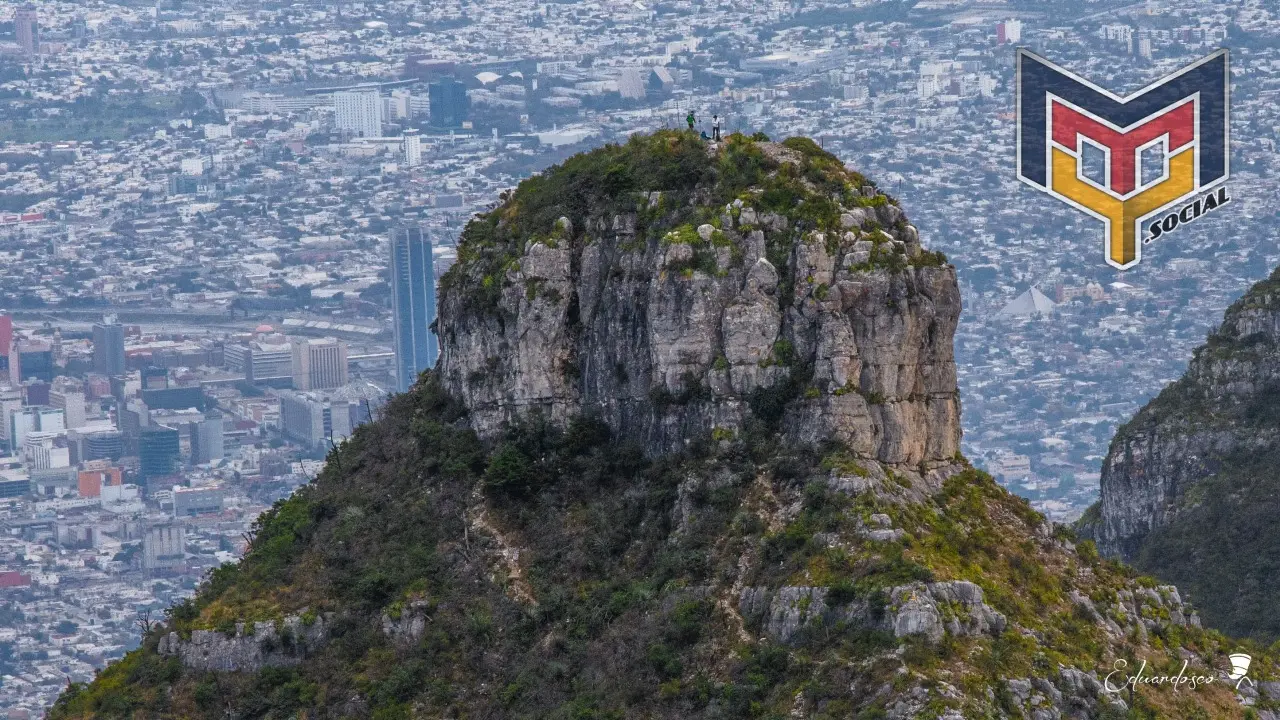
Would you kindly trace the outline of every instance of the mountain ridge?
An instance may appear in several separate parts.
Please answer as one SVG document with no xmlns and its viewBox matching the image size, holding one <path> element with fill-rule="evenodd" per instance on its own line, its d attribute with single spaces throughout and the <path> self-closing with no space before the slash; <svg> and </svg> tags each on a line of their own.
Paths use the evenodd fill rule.
<svg viewBox="0 0 1280 720">
<path fill-rule="evenodd" d="M 958 307 L 954 268 L 923 248 L 895 202 L 809 140 L 732 136 L 720 145 L 669 130 L 587 153 L 524 183 L 468 226 L 441 292 L 442 363 L 334 450 L 317 479 L 261 516 L 243 561 L 223 567 L 144 635 L 142 647 L 63 695 L 49 717 L 249 717 L 810 718 L 1009 718 L 1236 717 L 1246 711 L 1271 720 L 1273 696 L 1226 685 L 1227 653 L 1243 648 L 1255 655 L 1254 678 L 1273 677 L 1276 664 L 1263 649 L 1204 630 L 1178 592 L 1106 560 L 959 456 L 958 398 L 949 347 Z M 1121 661 L 1171 674 L 1181 667 L 1218 680 L 1188 693 L 1144 684 L 1121 694 L 1103 683 Z M 724 332 L 728 317 L 746 317 L 749 333 Z M 610 406 L 615 389 L 630 401 Z"/>
<path fill-rule="evenodd" d="M 1223 322 L 1195 352 L 1184 376 L 1168 386 L 1116 433 L 1103 464 L 1100 502 L 1083 517 L 1079 527 L 1106 554 L 1128 560 L 1186 589 L 1206 610 L 1206 618 L 1213 626 L 1270 640 L 1280 637 L 1280 623 L 1265 609 L 1280 598 L 1280 586 L 1271 580 L 1275 571 L 1268 560 L 1280 547 L 1280 537 L 1268 530 L 1280 514 L 1272 468 L 1280 456 L 1280 403 L 1280 274 L 1279 270 L 1254 285 L 1225 311 Z"/>
</svg>

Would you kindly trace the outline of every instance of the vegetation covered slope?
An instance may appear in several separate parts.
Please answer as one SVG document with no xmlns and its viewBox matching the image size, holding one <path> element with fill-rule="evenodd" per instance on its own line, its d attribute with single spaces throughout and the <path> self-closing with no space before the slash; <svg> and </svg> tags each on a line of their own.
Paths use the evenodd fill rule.
<svg viewBox="0 0 1280 720">
<path fill-rule="evenodd" d="M 751 406 L 737 432 L 690 433 L 681 453 L 653 454 L 588 415 L 554 426 L 533 412 L 482 444 L 469 411 L 428 371 L 410 392 L 394 397 L 381 417 L 332 451 L 319 478 L 262 516 L 243 561 L 214 571 L 194 598 L 173 608 L 137 649 L 84 686 L 71 686 L 50 714 L 52 718 L 893 718 L 1106 717 L 1225 718 L 1242 716 L 1240 700 L 1221 675 L 1234 642 L 1200 628 L 1174 592 L 1100 557 L 958 458 L 889 465 L 830 441 L 804 442 L 777 432 L 786 408 L 822 391 L 797 382 Z M 716 154 L 693 135 L 665 133 L 588 154 L 527 183 L 468 228 L 452 284 L 472 278 L 467 311 L 504 323 L 484 284 L 503 286 L 506 266 L 521 259 L 522 237 L 553 231 L 577 193 L 593 193 L 591 209 L 614 198 L 596 187 L 614 178 L 613 194 L 663 187 L 682 193 L 691 213 L 722 207 L 739 190 L 722 153 L 764 154 L 754 141 L 736 137 Z M 770 200 L 813 230 L 841 220 L 822 209 L 860 180 L 807 140 L 782 142 L 788 156 L 753 179 L 791 198 Z M 1187 672 L 1220 680 L 1190 691 L 1142 684 L 1131 693 L 1108 692 L 1099 681 L 1121 660 L 1133 667 L 1144 659 L 1151 673 Z M 911 274 L 905 253 L 871 246 L 868 273 Z M 1268 678 L 1275 665 L 1254 647 L 1253 678 Z M 767 248 L 788 266 L 795 247 Z"/>
<path fill-rule="evenodd" d="M 384 419 L 366 427 L 333 453 L 319 479 L 264 515 L 244 560 L 216 571 L 194 599 L 172 609 L 165 624 L 88 686 L 71 687 L 51 714 L 52 718 L 197 717 L 368 717 L 788 717 L 884 717 L 903 694 L 920 687 L 924 717 L 1012 715 L 1019 704 L 1009 681 L 1057 674 L 1060 668 L 1108 669 L 1116 658 L 1145 658 L 1173 672 L 1189 650 L 1202 670 L 1236 647 L 1213 633 L 1169 623 L 1157 604 L 1138 605 L 1146 619 L 1126 618 L 1120 595 L 1151 584 L 1048 531 L 1045 520 L 978 471 L 964 470 L 927 498 L 892 480 L 879 491 L 855 494 L 831 488 L 830 478 L 867 472 L 839 449 L 787 448 L 760 437 L 693 448 L 687 455 L 649 462 L 609 440 L 607 429 L 582 421 L 563 434 L 536 427 L 520 428 L 489 454 L 478 445 L 461 412 L 429 379 L 392 402 Z M 784 644 L 738 613 L 735 587 L 821 586 L 833 608 L 867 602 L 870 614 L 885 613 L 890 589 L 912 581 L 975 581 L 1011 626 L 998 636 L 947 637 L 935 643 L 835 618 L 813 619 Z M 236 622 L 334 614 L 328 643 L 295 666 L 236 672 L 196 671 L 156 652 L 162 636 L 204 628 L 233 633 Z M 1190 692 L 1145 687 L 1137 697 L 1145 717 L 1236 717 L 1240 711 L 1227 685 Z M 413 607 L 422 608 L 428 621 L 415 643 L 398 643 L 381 626 Z M 867 540 L 864 527 L 881 512 L 906 533 L 901 539 Z"/>
<path fill-rule="evenodd" d="M 1195 497 L 1186 499 L 1188 506 L 1175 521 L 1153 530 L 1132 560 L 1135 566 L 1179 587 L 1195 601 L 1208 625 L 1237 636 L 1251 635 L 1269 643 L 1280 637 L 1280 618 L 1275 610 L 1280 599 L 1280 493 L 1280 478 L 1275 470 L 1280 466 L 1280 449 L 1260 454 L 1231 456 L 1223 459 L 1224 468 L 1195 487 Z"/>
<path fill-rule="evenodd" d="M 1202 611 L 1205 623 L 1236 635 L 1251 635 L 1268 642 L 1280 639 L 1280 615 L 1270 610 L 1280 604 L 1280 530 L 1280 475 L 1275 471 L 1280 457 L 1280 270 L 1255 285 L 1226 311 L 1222 325 L 1196 351 L 1185 376 L 1171 384 L 1116 433 L 1104 464 L 1101 502 L 1082 518 L 1081 528 L 1107 551 L 1183 589 Z"/>
</svg>

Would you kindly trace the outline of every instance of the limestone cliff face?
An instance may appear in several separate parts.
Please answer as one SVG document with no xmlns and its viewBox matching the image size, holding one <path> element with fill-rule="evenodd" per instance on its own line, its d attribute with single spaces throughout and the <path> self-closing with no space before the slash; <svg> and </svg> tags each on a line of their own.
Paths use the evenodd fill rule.
<svg viewBox="0 0 1280 720">
<path fill-rule="evenodd" d="M 1280 437 L 1280 426 L 1274 420 L 1272 392 L 1280 385 L 1280 275 L 1275 274 L 1258 284 L 1226 312 L 1222 325 L 1195 354 L 1184 377 L 1168 387 L 1121 430 L 1113 441 L 1102 470 L 1100 502 L 1096 516 L 1085 518 L 1086 529 L 1093 534 L 1104 553 L 1132 559 L 1140 552 L 1149 533 L 1173 523 L 1182 512 L 1200 504 L 1205 498 L 1195 490 L 1205 481 L 1239 464 L 1237 460 L 1275 448 Z"/>
<path fill-rule="evenodd" d="M 960 304 L 954 269 L 920 248 L 918 234 L 890 200 L 869 186 L 841 199 L 827 228 L 763 209 L 759 192 L 746 191 L 726 204 L 708 205 L 705 191 L 677 201 L 659 190 L 636 194 L 637 210 L 615 213 L 592 207 L 579 217 L 560 216 L 550 237 L 528 237 L 498 278 L 485 278 L 464 263 L 456 271 L 463 279 L 440 295 L 441 376 L 449 391 L 462 398 L 481 437 L 492 438 L 508 423 L 537 411 L 559 424 L 581 414 L 600 416 L 620 437 L 639 441 L 650 455 L 675 450 L 698 436 L 738 432 L 751 417 L 774 419 L 785 435 L 805 441 L 840 440 L 862 456 L 901 466 L 950 461 L 960 448 L 959 405 L 952 345 Z M 466 285 L 500 281 L 495 309 L 476 313 Z M 759 144 L 780 165 L 800 161 L 800 155 L 780 145 Z"/>
</svg>

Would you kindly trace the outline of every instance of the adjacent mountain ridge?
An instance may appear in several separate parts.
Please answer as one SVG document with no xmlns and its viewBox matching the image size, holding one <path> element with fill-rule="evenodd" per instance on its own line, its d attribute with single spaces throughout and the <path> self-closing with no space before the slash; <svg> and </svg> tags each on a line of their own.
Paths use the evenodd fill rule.
<svg viewBox="0 0 1280 720">
<path fill-rule="evenodd" d="M 584 153 L 524 182 L 468 225 L 440 290 L 441 364 L 333 451 L 317 479 L 261 516 L 243 561 L 216 569 L 196 593 L 144 634 L 142 647 L 63 695 L 50 718 L 889 718 L 1229 718 L 1248 713 L 1274 720 L 1275 684 L 1236 689 L 1226 681 L 1227 654 L 1242 648 L 1256 656 L 1250 676 L 1265 682 L 1276 670 L 1265 650 L 1206 631 L 1178 591 L 1111 562 L 978 472 L 959 454 L 959 402 L 951 344 L 960 307 L 955 271 L 941 254 L 926 250 L 896 201 L 810 140 L 733 136 L 712 144 L 692 133 L 663 131 Z M 1151 674 L 1184 672 L 1217 680 L 1192 691 L 1143 684 L 1120 692 L 1107 674 L 1145 662 Z"/>
<path fill-rule="evenodd" d="M 1280 637 L 1280 620 L 1272 610 L 1280 600 L 1280 580 L 1275 559 L 1280 551 L 1280 533 L 1274 529 L 1280 518 L 1280 481 L 1275 470 L 1280 459 L 1280 269 L 1251 288 L 1225 312 L 1223 322 L 1196 351 L 1184 376 L 1167 387 L 1116 434 L 1103 465 L 1100 502 L 1083 517 L 1079 528 L 1106 554 L 1126 559 L 1188 591 L 1215 628 L 1272 641 Z"/>
</svg>

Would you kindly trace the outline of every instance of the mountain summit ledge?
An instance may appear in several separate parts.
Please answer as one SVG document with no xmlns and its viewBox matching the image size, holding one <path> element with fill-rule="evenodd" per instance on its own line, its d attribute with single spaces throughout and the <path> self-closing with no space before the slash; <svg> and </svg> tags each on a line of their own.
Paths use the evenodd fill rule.
<svg viewBox="0 0 1280 720">
<path fill-rule="evenodd" d="M 971 467 L 959 454 L 959 406 L 951 343 L 960 307 L 955 272 L 942 255 L 924 250 L 896 201 L 810 140 L 733 136 L 713 145 L 690 133 L 665 131 L 587 152 L 528 180 L 467 226 L 440 294 L 441 363 L 330 454 L 319 478 L 261 516 L 244 560 L 212 572 L 193 598 L 172 608 L 134 650 L 87 685 L 70 685 L 50 718 L 1068 718 L 1272 718 L 1275 664 L 1262 650 L 1204 629 L 1177 592 L 1106 559 Z M 1227 653 L 1254 654 L 1248 681 L 1236 690 Z"/>
</svg>

